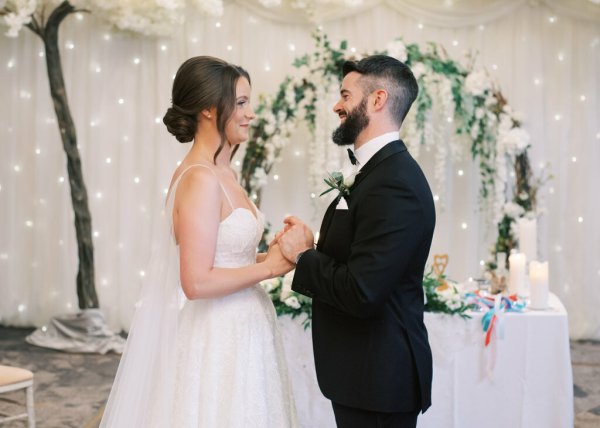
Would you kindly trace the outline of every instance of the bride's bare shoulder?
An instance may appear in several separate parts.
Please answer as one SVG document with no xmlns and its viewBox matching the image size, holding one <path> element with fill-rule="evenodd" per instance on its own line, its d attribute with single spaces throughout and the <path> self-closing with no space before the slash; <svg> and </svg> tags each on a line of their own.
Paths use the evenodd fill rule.
<svg viewBox="0 0 600 428">
<path fill-rule="evenodd" d="M 212 189 L 218 189 L 219 184 L 217 176 L 211 168 L 202 164 L 188 164 L 183 163 L 174 171 L 169 188 L 169 194 L 175 191 L 175 198 L 179 194 L 183 194 L 192 191 L 197 191 L 203 189 L 208 192 Z"/>
</svg>

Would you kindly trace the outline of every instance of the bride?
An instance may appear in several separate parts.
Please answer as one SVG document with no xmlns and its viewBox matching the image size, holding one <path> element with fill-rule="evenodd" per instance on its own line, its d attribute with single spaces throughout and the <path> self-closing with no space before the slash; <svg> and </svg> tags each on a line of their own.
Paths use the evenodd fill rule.
<svg viewBox="0 0 600 428">
<path fill-rule="evenodd" d="M 285 428 L 297 426 L 295 409 L 275 313 L 269 297 L 258 284 L 262 280 L 284 274 L 294 267 L 282 255 L 277 244 L 272 244 L 267 253 L 256 254 L 256 248 L 264 230 L 264 216 L 248 198 L 230 165 L 230 160 L 239 145 L 249 137 L 249 122 L 255 117 L 250 104 L 250 79 L 246 70 L 213 57 L 202 56 L 189 59 L 180 66 L 173 83 L 172 103 L 163 120 L 169 132 L 181 143 L 193 141 L 192 147 L 174 173 L 162 216 L 165 222 L 163 238 L 153 246 L 154 250 L 125 348 L 100 427 L 261 427 Z"/>
</svg>

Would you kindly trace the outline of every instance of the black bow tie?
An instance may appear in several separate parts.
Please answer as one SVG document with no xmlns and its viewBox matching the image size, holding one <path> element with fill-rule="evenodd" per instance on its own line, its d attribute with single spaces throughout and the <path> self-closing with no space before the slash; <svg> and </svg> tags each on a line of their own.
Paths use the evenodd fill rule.
<svg viewBox="0 0 600 428">
<path fill-rule="evenodd" d="M 348 155 L 350 160 L 352 164 L 352 165 L 356 165 L 358 162 L 358 161 L 353 151 L 349 148 L 347 148 Z"/>
</svg>

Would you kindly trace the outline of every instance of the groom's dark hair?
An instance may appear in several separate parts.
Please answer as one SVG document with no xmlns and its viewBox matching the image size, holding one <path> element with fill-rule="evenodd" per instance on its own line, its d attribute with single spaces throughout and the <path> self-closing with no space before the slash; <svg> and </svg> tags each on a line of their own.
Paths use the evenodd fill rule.
<svg viewBox="0 0 600 428">
<path fill-rule="evenodd" d="M 352 72 L 356 72 L 362 75 L 359 81 L 365 95 L 370 93 L 377 89 L 382 88 L 388 92 L 390 103 L 389 111 L 392 117 L 400 125 L 408 112 L 418 93 L 418 84 L 412 72 L 408 66 L 400 61 L 392 57 L 384 55 L 374 55 L 363 58 L 359 61 L 346 61 L 343 65 L 343 77 Z"/>
</svg>

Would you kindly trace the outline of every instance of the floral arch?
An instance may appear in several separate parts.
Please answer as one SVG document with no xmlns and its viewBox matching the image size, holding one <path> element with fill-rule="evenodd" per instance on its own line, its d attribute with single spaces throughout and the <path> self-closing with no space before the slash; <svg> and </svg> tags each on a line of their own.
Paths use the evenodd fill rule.
<svg viewBox="0 0 600 428">
<path fill-rule="evenodd" d="M 535 218 L 537 214 L 536 193 L 543 180 L 533 176 L 528 155 L 529 135 L 521 126 L 521 119 L 508 103 L 495 83 L 484 69 L 474 68 L 473 58 L 468 58 L 470 65 L 464 66 L 448 57 L 442 46 L 430 42 L 422 47 L 398 39 L 389 43 L 384 51 L 366 53 L 384 53 L 397 58 L 411 67 L 419 84 L 419 94 L 402 127 L 401 136 L 413 156 L 418 159 L 423 148 L 433 154 L 435 164 L 432 188 L 442 194 L 445 186 L 444 180 L 450 161 L 461 160 L 467 152 L 478 166 L 480 182 L 479 188 L 480 206 L 490 226 L 498 229 L 487 264 L 488 269 L 495 268 L 496 252 L 510 253 L 516 243 L 516 220 L 522 217 Z M 305 121 L 311 134 L 309 153 L 311 157 L 309 176 L 310 185 L 315 195 L 323 190 L 323 171 L 328 171 L 328 158 L 335 157 L 333 144 L 322 144 L 330 138 L 332 128 L 338 125 L 334 114 L 319 114 L 330 109 L 338 96 L 342 63 L 348 58 L 360 59 L 359 55 L 349 51 L 345 40 L 336 48 L 320 30 L 312 34 L 316 44 L 315 52 L 296 59 L 294 65 L 296 73 L 285 78 L 274 95 L 261 98 L 243 161 L 241 176 L 242 184 L 258 203 L 267 177 L 300 121 Z M 289 290 L 285 280 L 267 283 L 279 313 L 299 314 L 308 311 L 309 301 Z M 436 200 L 443 207 L 444 201 L 436 194 Z M 325 151 L 315 156 L 317 150 Z M 322 117 L 331 117 L 332 122 Z"/>
</svg>

